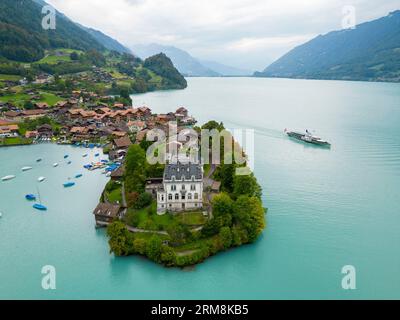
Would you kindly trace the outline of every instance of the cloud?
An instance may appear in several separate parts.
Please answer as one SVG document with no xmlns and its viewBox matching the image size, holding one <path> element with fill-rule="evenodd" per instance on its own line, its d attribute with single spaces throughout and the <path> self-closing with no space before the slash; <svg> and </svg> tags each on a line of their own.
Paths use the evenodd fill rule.
<svg viewBox="0 0 400 320">
<path fill-rule="evenodd" d="M 255 69 L 263 69 L 269 63 L 295 46 L 310 39 L 312 36 L 340 28 L 343 16 L 342 9 L 344 5 L 355 5 L 357 16 L 357 21 L 361 22 L 382 16 L 399 7 L 398 0 L 226 0 L 84 0 L 49 0 L 47 1 L 72 19 L 84 25 L 98 29 L 115 38 L 124 44 L 134 49 L 136 43 L 158 43 L 175 46 L 187 50 L 193 55 L 222 62 L 229 62 L 239 67 Z"/>
</svg>

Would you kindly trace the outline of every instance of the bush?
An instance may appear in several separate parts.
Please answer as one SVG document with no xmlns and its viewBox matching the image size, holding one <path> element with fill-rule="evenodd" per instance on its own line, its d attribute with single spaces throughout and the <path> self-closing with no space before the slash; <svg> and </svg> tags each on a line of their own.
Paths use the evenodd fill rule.
<svg viewBox="0 0 400 320">
<path fill-rule="evenodd" d="M 232 245 L 232 233 L 230 228 L 228 227 L 224 227 L 220 229 L 220 231 L 219 236 L 221 240 L 221 243 L 224 249 L 227 249 L 231 247 Z"/>
<path fill-rule="evenodd" d="M 152 195 L 146 192 L 142 192 L 138 197 L 137 200 L 133 203 L 133 207 L 136 209 L 140 209 L 144 208 L 148 206 L 152 203 L 153 200 Z"/>
</svg>

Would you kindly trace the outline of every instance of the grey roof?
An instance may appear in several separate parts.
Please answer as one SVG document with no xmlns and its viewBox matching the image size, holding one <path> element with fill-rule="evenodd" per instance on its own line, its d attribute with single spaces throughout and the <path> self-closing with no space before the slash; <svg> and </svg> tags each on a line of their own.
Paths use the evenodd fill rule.
<svg viewBox="0 0 400 320">
<path fill-rule="evenodd" d="M 178 163 L 176 164 L 167 164 L 165 168 L 164 175 L 164 180 L 170 181 L 173 177 L 177 180 L 182 180 L 183 178 L 190 181 L 194 175 L 195 180 L 201 180 L 203 177 L 202 168 L 200 164 L 186 163 L 188 164 Z"/>
</svg>

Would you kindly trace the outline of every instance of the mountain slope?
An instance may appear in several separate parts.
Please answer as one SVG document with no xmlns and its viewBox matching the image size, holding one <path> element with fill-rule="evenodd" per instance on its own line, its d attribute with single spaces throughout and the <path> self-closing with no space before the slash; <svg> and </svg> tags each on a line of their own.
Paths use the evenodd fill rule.
<svg viewBox="0 0 400 320">
<path fill-rule="evenodd" d="M 42 19 L 44 16 L 41 12 L 42 6 L 35 1 L 29 0 L 0 0 L 0 56 L 13 60 L 25 62 L 30 62 L 41 59 L 44 55 L 44 51 L 48 49 L 60 47 L 83 50 L 95 49 L 101 51 L 105 48 L 88 33 L 83 30 L 71 21 L 61 14 L 57 13 L 57 26 L 55 30 L 44 30 L 42 27 Z"/>
<path fill-rule="evenodd" d="M 268 77 L 306 78 L 317 79 L 359 80 L 372 81 L 400 81 L 400 11 L 395 11 L 387 16 L 376 20 L 358 25 L 355 29 L 336 31 L 317 37 L 309 42 L 294 49 L 272 64 L 263 71 L 255 74 L 255 76 Z"/>
<path fill-rule="evenodd" d="M 179 89 L 187 87 L 187 83 L 186 79 L 182 76 L 174 66 L 172 62 L 164 53 L 160 53 L 160 54 L 147 58 L 144 62 L 143 66 L 148 69 L 152 71 L 159 76 L 163 77 L 162 81 L 164 86 L 170 89 Z"/>
<path fill-rule="evenodd" d="M 131 50 L 126 47 L 120 43 L 116 40 L 97 30 L 80 25 L 78 25 L 86 31 L 95 39 L 106 48 L 110 50 L 116 51 L 122 53 L 131 53 Z"/>
<path fill-rule="evenodd" d="M 149 57 L 157 54 L 162 53 L 166 54 L 172 61 L 175 66 L 179 71 L 181 73 L 187 76 L 210 76 L 208 77 L 221 76 L 218 73 L 208 68 L 203 65 L 195 58 L 185 51 L 179 49 L 172 46 L 164 46 L 156 44 L 151 44 L 149 45 L 135 45 L 133 49 L 134 53 L 143 59 L 145 59 Z"/>
</svg>

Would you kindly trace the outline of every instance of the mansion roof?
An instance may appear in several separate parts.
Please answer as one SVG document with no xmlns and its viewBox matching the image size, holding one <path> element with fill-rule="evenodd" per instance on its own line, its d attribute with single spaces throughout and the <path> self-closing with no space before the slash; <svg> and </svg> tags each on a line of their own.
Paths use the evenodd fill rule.
<svg viewBox="0 0 400 320">
<path fill-rule="evenodd" d="M 190 181 L 193 176 L 196 180 L 200 180 L 204 177 L 203 176 L 202 168 L 200 164 L 188 163 L 179 163 L 175 164 L 167 164 L 164 173 L 164 180 L 169 181 L 170 181 L 174 178 L 176 180 L 186 180 Z"/>
</svg>

